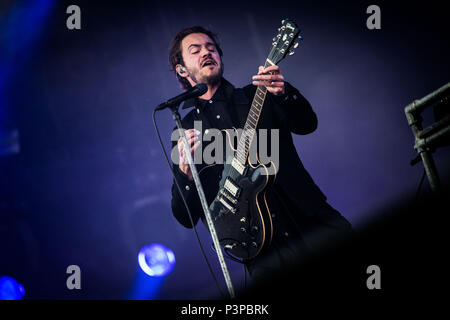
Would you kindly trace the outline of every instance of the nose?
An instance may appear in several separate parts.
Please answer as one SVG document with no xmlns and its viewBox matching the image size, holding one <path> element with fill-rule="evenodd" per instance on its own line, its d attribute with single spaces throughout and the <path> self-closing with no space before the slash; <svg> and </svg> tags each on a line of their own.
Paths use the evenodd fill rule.
<svg viewBox="0 0 450 320">
<path fill-rule="evenodd" d="M 203 58 L 209 56 L 211 56 L 211 52 L 205 47 L 207 46 L 202 46 L 201 51 L 201 57 Z"/>
</svg>

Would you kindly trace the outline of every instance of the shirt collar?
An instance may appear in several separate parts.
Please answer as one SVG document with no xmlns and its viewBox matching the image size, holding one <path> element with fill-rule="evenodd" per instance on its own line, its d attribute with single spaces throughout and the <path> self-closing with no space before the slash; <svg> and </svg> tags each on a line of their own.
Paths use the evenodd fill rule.
<svg viewBox="0 0 450 320">
<path fill-rule="evenodd" d="M 235 88 L 233 85 L 224 78 L 221 79 L 221 84 L 211 99 L 211 100 L 216 101 L 228 101 L 231 97 Z M 203 103 L 205 102 L 201 103 L 202 100 L 198 98 L 192 98 L 185 101 L 182 107 L 182 109 L 186 109 L 192 107 L 193 107 L 205 104 Z"/>
</svg>

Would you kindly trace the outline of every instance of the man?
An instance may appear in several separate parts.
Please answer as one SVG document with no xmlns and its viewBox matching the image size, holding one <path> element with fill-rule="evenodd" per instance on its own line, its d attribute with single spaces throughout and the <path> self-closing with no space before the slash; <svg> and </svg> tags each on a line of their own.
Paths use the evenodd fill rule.
<svg viewBox="0 0 450 320">
<path fill-rule="evenodd" d="M 270 207 L 274 230 L 274 234 L 270 247 L 255 258 L 244 262 L 253 278 L 283 266 L 289 261 L 301 255 L 317 252 L 326 239 L 351 230 L 350 224 L 334 209 L 326 202 L 326 198 L 314 182 L 303 166 L 294 147 L 291 133 L 306 134 L 313 132 L 317 126 L 317 118 L 308 101 L 294 88 L 286 82 L 278 66 L 260 67 L 251 84 L 239 90 L 223 78 L 222 51 L 214 33 L 199 26 L 182 30 L 175 36 L 170 49 L 169 63 L 185 91 L 199 83 L 205 83 L 208 89 L 206 93 L 198 98 L 187 100 L 182 108 L 193 108 L 182 120 L 183 128 L 187 129 L 186 134 L 191 154 L 201 145 L 199 135 L 204 133 L 194 130 L 194 121 L 202 121 L 202 130 L 216 129 L 243 128 L 257 86 L 266 86 L 268 92 L 261 116 L 258 123 L 258 128 L 279 129 L 279 166 L 274 184 L 267 192 L 267 201 Z M 204 215 L 182 144 L 181 139 L 176 143 L 179 154 L 179 165 L 175 165 L 176 178 L 182 185 L 182 191 L 192 214 L 193 222 L 197 223 L 200 218 L 204 221 Z M 207 201 L 211 203 L 218 191 L 223 165 L 216 165 L 200 174 Z M 188 228 L 193 227 L 177 189 L 172 186 L 172 210 L 175 217 L 182 225 Z M 206 168 L 205 163 L 197 166 L 199 172 Z"/>
</svg>

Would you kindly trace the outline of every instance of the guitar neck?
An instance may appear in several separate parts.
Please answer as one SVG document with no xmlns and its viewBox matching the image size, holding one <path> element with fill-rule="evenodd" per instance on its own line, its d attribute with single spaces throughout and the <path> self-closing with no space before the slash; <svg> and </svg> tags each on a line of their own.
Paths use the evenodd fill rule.
<svg viewBox="0 0 450 320">
<path fill-rule="evenodd" d="M 267 92 L 267 86 L 258 86 L 242 133 L 239 139 L 237 150 L 234 156 L 232 164 L 235 169 L 242 173 L 244 169 L 249 154 L 249 150 L 252 145 L 253 140 L 266 96 Z M 277 36 L 273 38 L 272 48 L 265 63 L 265 68 L 278 64 L 287 54 L 292 55 L 294 50 L 298 45 L 298 43 L 293 44 L 296 38 L 302 39 L 299 35 L 300 30 L 295 23 L 287 19 L 282 21 L 282 25 L 278 30 Z"/>
<path fill-rule="evenodd" d="M 235 158 L 240 164 L 245 164 L 249 153 L 249 150 L 256 132 L 256 128 L 259 120 L 266 96 L 267 92 L 267 88 L 264 86 L 258 86 L 254 96 L 250 110 L 248 114 L 246 122 L 243 129 L 243 132 L 239 140 L 237 150 L 235 154 Z M 268 59 L 267 59 L 264 66 L 266 68 L 270 66 L 275 65 Z"/>
</svg>

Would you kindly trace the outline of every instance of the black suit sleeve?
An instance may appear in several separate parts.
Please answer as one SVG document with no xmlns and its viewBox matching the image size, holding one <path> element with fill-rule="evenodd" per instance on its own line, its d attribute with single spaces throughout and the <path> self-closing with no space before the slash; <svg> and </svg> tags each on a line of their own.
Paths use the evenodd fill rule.
<svg viewBox="0 0 450 320">
<path fill-rule="evenodd" d="M 181 171 L 178 165 L 174 163 L 173 166 L 175 178 L 176 178 L 180 186 L 182 192 L 190 210 L 194 224 L 195 225 L 198 221 L 200 217 L 202 210 L 199 198 L 196 189 L 194 181 L 189 180 L 188 176 Z M 172 198 L 171 202 L 172 212 L 177 221 L 185 227 L 188 228 L 194 228 L 189 217 L 188 212 L 185 206 L 181 196 L 174 182 L 173 181 L 172 188 Z M 177 143 L 176 141 L 172 143 L 172 150 L 175 150 Z"/>
<path fill-rule="evenodd" d="M 302 135 L 308 134 L 316 130 L 318 122 L 317 117 L 310 104 L 302 94 L 295 88 L 287 82 L 285 82 L 285 94 L 281 96 L 277 96 L 270 94 L 271 100 L 273 101 L 275 114 L 282 123 L 286 124 L 291 132 Z"/>
</svg>

